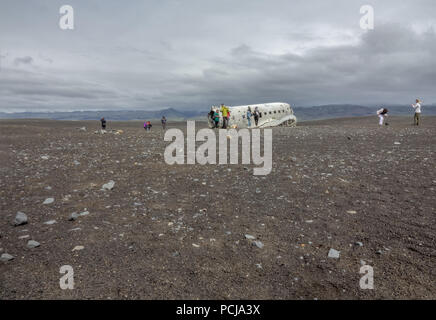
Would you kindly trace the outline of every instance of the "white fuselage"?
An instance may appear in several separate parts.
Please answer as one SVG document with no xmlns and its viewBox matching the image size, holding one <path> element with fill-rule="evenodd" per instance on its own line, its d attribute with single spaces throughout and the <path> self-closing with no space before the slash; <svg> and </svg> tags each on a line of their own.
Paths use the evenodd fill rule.
<svg viewBox="0 0 436 320">
<path fill-rule="evenodd" d="M 239 106 L 229 107 L 230 113 L 229 128 L 262 128 L 283 125 L 292 126 L 296 124 L 296 118 L 293 113 L 293 110 L 288 103 L 277 103 L 258 104 Z M 250 107 L 251 111 L 251 127 L 248 126 L 247 112 Z M 260 116 L 259 115 L 257 126 L 256 126 L 254 114 L 256 107 L 259 112 Z M 220 128 L 222 125 L 222 116 L 220 112 Z M 213 125 L 212 121 L 209 118 L 209 126 L 212 127 Z"/>
</svg>

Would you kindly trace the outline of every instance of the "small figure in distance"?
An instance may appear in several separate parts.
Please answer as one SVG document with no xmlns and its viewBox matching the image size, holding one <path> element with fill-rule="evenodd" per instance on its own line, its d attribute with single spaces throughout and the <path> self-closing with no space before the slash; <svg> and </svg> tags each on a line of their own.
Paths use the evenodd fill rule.
<svg viewBox="0 0 436 320">
<path fill-rule="evenodd" d="M 149 130 L 146 128 L 148 128 L 147 121 L 145 121 L 143 126 L 145 131 Z"/>
<path fill-rule="evenodd" d="M 151 121 L 150 121 L 145 122 L 147 123 L 147 131 L 151 131 L 151 127 L 152 127 Z"/>
<path fill-rule="evenodd" d="M 161 121 L 163 130 L 167 129 L 166 128 L 166 123 L 167 121 L 165 116 L 162 116 L 162 117 Z"/>
<path fill-rule="evenodd" d="M 251 127 L 251 118 L 252 114 L 251 109 L 252 108 L 248 107 L 247 114 L 246 113 L 248 123 L 248 127 Z"/>
<path fill-rule="evenodd" d="M 260 114 L 258 108 L 259 107 L 255 107 L 254 116 L 255 122 L 255 126 L 258 126 L 258 122 Z"/>
<path fill-rule="evenodd" d="M 102 130 L 106 130 L 106 121 L 104 117 L 103 117 L 100 119 L 101 123 Z"/>
<path fill-rule="evenodd" d="M 214 124 L 214 128 L 219 128 L 219 124 L 220 116 L 218 109 L 217 108 L 214 112 L 213 118 Z"/>
<path fill-rule="evenodd" d="M 419 125 L 421 118 L 421 107 L 422 101 L 420 99 L 416 99 L 416 103 L 411 105 L 413 107 L 415 111 L 414 118 L 414 125 L 419 126 Z"/>
<path fill-rule="evenodd" d="M 221 110 L 220 110 L 222 114 L 223 121 L 222 128 L 225 129 L 227 128 L 228 124 L 228 117 L 229 109 L 223 104 L 221 104 Z"/>
<path fill-rule="evenodd" d="M 383 124 L 388 113 L 388 109 L 384 108 L 377 110 L 377 114 L 379 117 L 379 125 L 383 125 Z M 388 125 L 388 123 L 385 124 Z"/>
<path fill-rule="evenodd" d="M 210 112 L 209 111 L 208 116 L 210 120 L 211 121 L 213 126 L 215 125 L 214 117 L 215 111 L 214 106 L 212 106 Z"/>
</svg>

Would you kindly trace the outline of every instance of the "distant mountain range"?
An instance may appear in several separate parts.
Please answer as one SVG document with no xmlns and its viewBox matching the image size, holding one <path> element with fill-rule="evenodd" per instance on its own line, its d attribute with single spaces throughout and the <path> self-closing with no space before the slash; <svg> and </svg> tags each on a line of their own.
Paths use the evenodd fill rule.
<svg viewBox="0 0 436 320">
<path fill-rule="evenodd" d="M 155 120 L 159 119 L 164 115 L 169 121 L 181 121 L 190 119 L 201 120 L 205 119 L 208 109 L 192 111 L 193 110 L 177 110 L 173 108 L 162 109 L 164 110 L 152 111 L 141 110 L 97 111 L 84 111 L 62 112 L 32 112 L 10 113 L 0 112 L 0 119 L 42 119 L 65 120 L 99 120 L 102 116 L 109 120 L 117 121 L 136 120 Z M 299 121 L 364 116 L 374 115 L 380 107 L 343 104 L 341 105 L 327 105 L 308 107 L 293 107 L 294 113 Z M 392 105 L 390 106 L 382 105 L 389 110 L 389 114 L 394 115 L 413 115 L 413 110 L 410 105 Z M 436 115 L 436 105 L 423 105 L 423 115 Z"/>
</svg>

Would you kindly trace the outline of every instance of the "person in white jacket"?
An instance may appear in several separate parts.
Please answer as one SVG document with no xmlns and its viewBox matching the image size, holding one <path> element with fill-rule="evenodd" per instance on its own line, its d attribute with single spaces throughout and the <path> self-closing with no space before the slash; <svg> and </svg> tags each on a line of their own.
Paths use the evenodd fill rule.
<svg viewBox="0 0 436 320">
<path fill-rule="evenodd" d="M 421 106 L 422 102 L 418 99 L 416 99 L 416 103 L 414 104 L 412 104 L 412 106 L 415 110 L 414 119 L 414 124 L 418 126 L 419 126 L 420 121 L 421 117 Z"/>
<path fill-rule="evenodd" d="M 389 111 L 385 108 L 382 108 L 377 111 L 377 115 L 379 116 L 379 125 L 383 125 L 385 117 L 387 116 L 388 112 Z"/>
</svg>

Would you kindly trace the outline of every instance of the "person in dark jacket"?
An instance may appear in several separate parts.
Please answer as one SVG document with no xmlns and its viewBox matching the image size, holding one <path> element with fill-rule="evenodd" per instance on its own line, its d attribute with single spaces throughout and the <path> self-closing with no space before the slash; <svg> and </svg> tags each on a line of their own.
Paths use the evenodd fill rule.
<svg viewBox="0 0 436 320">
<path fill-rule="evenodd" d="M 163 116 L 161 120 L 163 130 L 167 129 L 166 128 L 166 123 L 167 121 L 165 116 Z"/>
<path fill-rule="evenodd" d="M 104 117 L 100 119 L 101 122 L 102 130 L 105 130 L 106 128 L 106 121 Z"/>
</svg>

